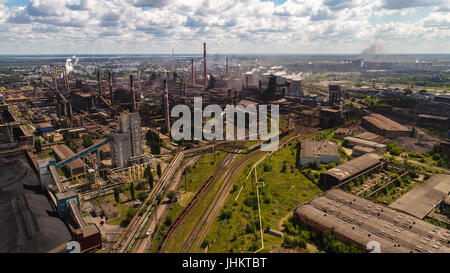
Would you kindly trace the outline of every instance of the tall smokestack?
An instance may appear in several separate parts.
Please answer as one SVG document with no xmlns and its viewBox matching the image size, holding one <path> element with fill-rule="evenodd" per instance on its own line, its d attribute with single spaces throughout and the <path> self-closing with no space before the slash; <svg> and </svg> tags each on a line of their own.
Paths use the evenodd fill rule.
<svg viewBox="0 0 450 273">
<path fill-rule="evenodd" d="M 228 57 L 226 57 L 226 77 L 228 77 Z"/>
<path fill-rule="evenodd" d="M 191 74 L 192 82 L 192 86 L 195 86 L 195 79 L 194 64 L 194 59 L 191 59 Z"/>
<path fill-rule="evenodd" d="M 234 98 L 233 103 L 235 107 L 237 104 L 237 91 L 234 91 Z"/>
<path fill-rule="evenodd" d="M 64 88 L 67 93 L 69 92 L 68 80 L 67 79 L 67 74 L 65 66 L 60 67 L 62 68 L 63 76 Z"/>
<path fill-rule="evenodd" d="M 108 74 L 109 88 L 111 99 L 111 105 L 114 105 L 114 92 L 112 86 L 112 75 L 110 71 Z"/>
<path fill-rule="evenodd" d="M 206 89 L 207 87 L 207 67 L 206 60 L 207 62 L 206 57 L 206 43 L 204 43 L 204 61 L 203 82 L 203 88 Z"/>
<path fill-rule="evenodd" d="M 167 129 L 168 134 L 170 135 L 170 118 L 169 109 L 168 90 L 168 81 L 166 80 L 164 80 L 164 86 L 163 99 L 163 103 L 165 115 L 165 125 Z"/>
<path fill-rule="evenodd" d="M 97 74 L 98 86 L 98 90 L 99 96 L 102 96 L 101 81 L 100 69 L 97 69 Z"/>
<path fill-rule="evenodd" d="M 57 85 L 56 74 L 55 67 L 53 64 L 51 67 L 52 71 L 52 74 L 53 86 L 56 91 L 58 89 Z"/>
<path fill-rule="evenodd" d="M 136 104 L 135 90 L 134 87 L 133 75 L 130 75 L 130 87 L 132 98 L 132 112 L 136 112 L 137 109 Z"/>
</svg>

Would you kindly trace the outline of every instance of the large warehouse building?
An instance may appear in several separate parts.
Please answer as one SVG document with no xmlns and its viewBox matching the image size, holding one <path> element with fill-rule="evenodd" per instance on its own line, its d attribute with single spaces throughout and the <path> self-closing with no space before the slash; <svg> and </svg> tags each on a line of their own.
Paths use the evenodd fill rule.
<svg viewBox="0 0 450 273">
<path fill-rule="evenodd" d="M 323 164 L 327 164 L 331 162 L 339 163 L 340 159 L 337 146 L 334 142 L 328 140 L 320 141 L 313 140 L 309 139 L 302 140 L 300 155 L 300 165 L 304 166 L 308 166 L 310 164 L 314 164 L 317 166 L 322 163 Z"/>
<path fill-rule="evenodd" d="M 362 118 L 362 124 L 366 129 L 375 133 L 382 136 L 389 138 L 394 138 L 404 136 L 413 136 L 413 130 L 394 121 L 383 116 L 379 114 L 371 114 Z"/>
<path fill-rule="evenodd" d="M 341 183 L 349 181 L 358 177 L 362 175 L 367 174 L 379 168 L 383 163 L 382 156 L 372 153 L 368 153 L 361 156 L 351 160 L 343 164 L 337 166 L 322 173 L 320 177 L 320 184 L 327 186 L 332 186 L 337 185 Z"/>
<path fill-rule="evenodd" d="M 389 207 L 405 212 L 418 218 L 422 219 L 440 205 L 444 200 L 444 198 L 450 194 L 450 175 L 442 174 L 436 174 L 429 179 L 424 183 L 419 185 L 405 194 L 394 202 Z"/>
<path fill-rule="evenodd" d="M 383 253 L 407 253 L 414 252 L 429 253 L 433 252 L 440 253 L 450 253 L 450 231 L 446 229 L 438 227 L 424 221 L 408 215 L 355 196 L 340 190 L 334 189 L 329 191 L 323 196 L 318 197 L 296 208 L 294 212 L 294 218 L 320 231 L 330 230 L 334 236 L 348 243 L 353 244 L 363 249 L 367 250 L 369 243 L 378 242 L 380 247 L 379 251 Z"/>
</svg>

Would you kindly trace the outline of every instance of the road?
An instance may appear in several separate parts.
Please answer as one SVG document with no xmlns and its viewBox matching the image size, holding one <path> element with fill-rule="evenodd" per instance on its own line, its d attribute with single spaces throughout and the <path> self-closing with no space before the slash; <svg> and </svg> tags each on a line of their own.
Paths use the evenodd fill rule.
<svg viewBox="0 0 450 273">
<path fill-rule="evenodd" d="M 162 223 L 170 207 L 171 203 L 165 203 L 159 205 L 155 207 L 153 215 L 150 217 L 149 222 L 145 227 L 145 231 L 151 229 L 152 233 L 156 231 L 156 226 Z M 182 175 L 183 169 L 189 166 L 193 166 L 197 160 L 202 156 L 199 155 L 189 159 L 183 167 L 178 169 L 171 182 L 168 188 L 168 191 L 177 189 Z M 142 237 L 137 239 L 136 247 L 131 251 L 134 253 L 143 253 L 147 252 L 151 245 L 153 239 L 151 235 Z"/>
<path fill-rule="evenodd" d="M 116 244 L 112 247 L 111 252 L 124 253 L 129 251 L 135 240 L 141 231 L 143 227 L 150 215 L 154 206 L 152 202 L 147 208 L 147 209 L 140 217 L 139 213 L 136 214 L 122 234 Z M 160 180 L 156 185 L 147 198 L 141 205 L 139 208 L 140 209 L 145 206 L 146 203 L 151 200 L 154 201 L 157 196 L 165 191 L 172 177 L 183 159 L 184 153 L 181 151 L 177 153 L 177 154 L 166 169 L 163 176 Z"/>
</svg>

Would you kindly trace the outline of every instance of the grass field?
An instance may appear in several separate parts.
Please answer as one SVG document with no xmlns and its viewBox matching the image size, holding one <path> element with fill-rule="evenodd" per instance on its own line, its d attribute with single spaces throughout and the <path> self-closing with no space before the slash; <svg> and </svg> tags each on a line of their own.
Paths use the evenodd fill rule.
<svg viewBox="0 0 450 273">
<path fill-rule="evenodd" d="M 267 230 L 269 228 L 280 230 L 280 222 L 292 214 L 295 207 L 323 193 L 318 186 L 310 181 L 295 168 L 295 143 L 281 149 L 263 161 L 257 168 L 257 176 L 259 183 L 260 203 L 263 229 Z M 235 200 L 250 170 L 252 163 L 245 170 L 236 181 L 219 216 L 208 233 L 204 244 L 214 242 L 209 248 L 208 252 L 253 252 L 261 248 L 261 240 L 259 230 L 259 221 L 255 179 L 253 173 L 249 178 L 237 200 Z M 282 239 L 264 232 L 264 253 L 281 245 Z M 288 166 L 286 172 L 281 172 L 283 164 Z M 264 171 L 264 165 L 270 166 L 271 170 Z M 220 220 L 228 218 L 228 220 Z"/>
</svg>

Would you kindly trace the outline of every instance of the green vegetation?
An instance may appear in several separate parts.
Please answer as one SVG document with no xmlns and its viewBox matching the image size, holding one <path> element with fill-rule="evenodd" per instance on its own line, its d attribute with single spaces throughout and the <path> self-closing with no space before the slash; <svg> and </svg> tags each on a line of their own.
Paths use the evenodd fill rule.
<svg viewBox="0 0 450 273">
<path fill-rule="evenodd" d="M 415 75 L 400 77 L 388 77 L 385 81 L 392 84 L 399 84 L 415 86 L 429 87 L 449 89 L 450 87 L 450 76 L 445 74 L 439 75 Z"/>
<path fill-rule="evenodd" d="M 266 231 L 271 228 L 279 230 L 282 221 L 288 215 L 299 205 L 317 196 L 322 193 L 319 187 L 308 179 L 295 167 L 297 144 L 291 144 L 279 150 L 259 164 L 257 168 L 258 187 L 262 220 L 262 228 Z M 256 190 L 255 176 L 253 171 L 245 183 L 253 163 L 250 163 L 238 177 L 221 211 L 205 239 L 207 243 L 212 241 L 217 237 L 216 242 L 209 246 L 208 252 L 253 252 L 261 248 L 260 228 Z M 268 251 L 282 244 L 283 239 L 264 232 L 264 251 Z"/>
<path fill-rule="evenodd" d="M 389 152 L 391 155 L 398 156 L 405 151 L 405 148 L 399 147 L 397 142 L 393 142 L 389 144 L 388 144 L 386 148 L 387 152 Z"/>
<path fill-rule="evenodd" d="M 36 152 L 37 153 L 39 153 L 37 154 L 41 153 L 42 149 L 42 145 L 40 140 L 39 138 L 35 138 L 34 145 Z"/>
<path fill-rule="evenodd" d="M 157 172 L 158 178 L 161 178 L 162 174 L 161 166 L 160 163 L 158 163 L 157 168 Z"/>
<path fill-rule="evenodd" d="M 151 152 L 153 154 L 160 154 L 161 148 L 161 140 L 158 134 L 152 130 L 148 130 L 145 136 L 147 143 L 148 146 L 150 146 Z"/>
<path fill-rule="evenodd" d="M 360 253 L 364 252 L 355 246 L 351 245 L 345 243 L 333 236 L 329 230 L 322 232 L 313 229 L 303 223 L 299 223 L 291 216 L 284 224 L 284 229 L 287 234 L 284 239 L 282 246 L 288 248 L 296 248 L 305 249 L 307 243 L 312 244 L 316 246 L 320 252 L 333 253 Z"/>
</svg>

